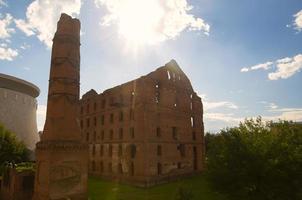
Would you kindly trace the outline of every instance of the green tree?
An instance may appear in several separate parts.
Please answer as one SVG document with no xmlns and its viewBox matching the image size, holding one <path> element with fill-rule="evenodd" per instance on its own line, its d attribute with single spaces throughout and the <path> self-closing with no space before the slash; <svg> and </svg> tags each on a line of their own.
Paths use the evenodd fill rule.
<svg viewBox="0 0 302 200">
<path fill-rule="evenodd" d="M 226 192 L 232 196 L 232 199 L 255 199 L 259 200 L 263 199 L 268 200 L 272 199 L 277 200 L 295 200 L 302 199 L 302 126 L 293 122 L 281 121 L 277 123 L 270 122 L 264 123 L 260 117 L 255 120 L 246 120 L 237 127 L 226 129 L 215 135 L 208 138 L 207 164 L 209 181 L 217 188 Z"/>
<path fill-rule="evenodd" d="M 29 152 L 24 143 L 20 141 L 16 138 L 15 134 L 5 129 L 4 126 L 0 125 L 0 175 L 2 174 L 2 170 L 4 165 L 7 163 L 19 163 L 24 161 L 28 161 Z"/>
</svg>

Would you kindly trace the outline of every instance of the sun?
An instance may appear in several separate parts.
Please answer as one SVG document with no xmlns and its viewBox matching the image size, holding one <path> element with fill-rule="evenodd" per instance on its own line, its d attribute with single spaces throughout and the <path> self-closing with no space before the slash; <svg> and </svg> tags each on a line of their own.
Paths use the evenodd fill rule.
<svg viewBox="0 0 302 200">
<path fill-rule="evenodd" d="M 202 18 L 197 17 L 190 13 L 193 7 L 188 4 L 187 0 L 95 0 L 98 6 L 106 8 L 107 12 L 103 15 L 101 25 L 105 26 L 109 26 L 114 24 L 114 28 L 118 29 L 118 35 L 124 39 L 119 41 L 126 41 L 125 49 L 142 49 L 151 45 L 158 44 L 167 40 L 174 39 L 180 35 L 184 31 L 200 31 L 209 36 L 210 25 L 205 22 Z"/>
<path fill-rule="evenodd" d="M 135 45 L 154 44 L 164 40 L 164 36 L 161 34 L 160 30 L 162 27 L 161 20 L 164 14 L 163 8 L 157 0 L 150 0 L 146 1 L 140 0 L 124 0 L 117 9 L 118 16 L 118 29 L 120 35 L 127 40 L 127 42 L 131 43 Z"/>
</svg>

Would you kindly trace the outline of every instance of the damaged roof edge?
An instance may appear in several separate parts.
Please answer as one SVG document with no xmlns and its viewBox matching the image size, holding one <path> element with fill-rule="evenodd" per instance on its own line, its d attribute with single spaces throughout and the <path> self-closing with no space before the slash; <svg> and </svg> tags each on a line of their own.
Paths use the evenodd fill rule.
<svg viewBox="0 0 302 200">
<path fill-rule="evenodd" d="M 190 89 L 193 90 L 193 88 L 190 81 L 186 75 L 182 70 L 176 61 L 177 60 L 171 59 L 170 61 L 163 66 L 157 68 L 153 71 L 145 75 L 140 76 L 140 77 L 129 81 L 113 87 L 111 88 L 109 88 L 100 93 L 101 94 L 103 94 L 109 92 L 113 89 L 118 88 L 133 82 L 138 80 L 142 78 L 150 76 L 156 72 L 163 70 L 170 70 L 176 72 L 177 72 L 183 75 L 186 80 L 190 85 Z M 82 98 L 85 98 L 89 96 L 93 96 L 99 94 L 93 89 L 89 90 L 89 91 L 82 95 Z"/>
</svg>

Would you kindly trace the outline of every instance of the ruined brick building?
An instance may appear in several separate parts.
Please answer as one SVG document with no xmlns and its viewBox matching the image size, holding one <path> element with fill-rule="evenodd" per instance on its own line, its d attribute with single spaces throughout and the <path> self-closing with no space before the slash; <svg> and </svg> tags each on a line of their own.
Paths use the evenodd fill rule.
<svg viewBox="0 0 302 200">
<path fill-rule="evenodd" d="M 192 87 L 190 81 L 180 68 L 176 62 L 172 60 L 164 66 L 142 77 L 107 90 L 98 95 L 93 89 L 83 95 L 80 101 L 80 123 L 83 140 L 89 143 L 89 173 L 111 179 L 142 186 L 148 186 L 173 179 L 182 176 L 202 171 L 204 167 L 204 142 L 203 109 L 201 98 L 197 96 Z"/>
</svg>

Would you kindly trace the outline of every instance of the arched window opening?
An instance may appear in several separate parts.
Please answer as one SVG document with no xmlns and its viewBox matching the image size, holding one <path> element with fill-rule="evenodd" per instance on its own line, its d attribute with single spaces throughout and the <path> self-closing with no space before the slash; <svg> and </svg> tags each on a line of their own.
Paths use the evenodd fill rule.
<svg viewBox="0 0 302 200">
<path fill-rule="evenodd" d="M 92 154 L 94 157 L 95 153 L 95 148 L 96 150 L 95 145 L 93 145 L 92 148 Z"/>
<path fill-rule="evenodd" d="M 161 163 L 157 163 L 157 174 L 160 175 L 162 174 L 162 164 Z"/>
<path fill-rule="evenodd" d="M 156 135 L 157 137 L 161 137 L 161 131 L 160 127 L 157 127 L 156 130 Z"/>
<path fill-rule="evenodd" d="M 104 168 L 103 163 L 104 162 L 100 161 L 100 172 L 103 173 Z"/>
<path fill-rule="evenodd" d="M 103 145 L 100 145 L 100 154 L 101 158 L 103 155 L 104 149 Z"/>
<path fill-rule="evenodd" d="M 95 101 L 94 103 L 94 111 L 96 111 L 97 107 L 97 103 Z"/>
<path fill-rule="evenodd" d="M 167 75 L 169 81 L 171 78 L 171 76 L 169 70 L 167 70 Z"/>
<path fill-rule="evenodd" d="M 101 132 L 101 140 L 105 140 L 104 139 L 105 135 L 104 137 L 105 134 L 103 129 Z"/>
<path fill-rule="evenodd" d="M 103 98 L 101 105 L 102 105 L 102 109 L 104 109 L 106 104 L 106 100 L 104 99 Z"/>
<path fill-rule="evenodd" d="M 135 159 L 136 153 L 136 145 L 132 144 L 131 147 L 130 152 L 132 160 L 134 157 Z"/>
<path fill-rule="evenodd" d="M 122 164 L 120 162 L 118 165 L 118 170 L 119 174 L 123 174 Z"/>
<path fill-rule="evenodd" d="M 198 169 L 197 156 L 197 149 L 195 145 L 193 148 L 193 169 L 196 170 Z"/>
<path fill-rule="evenodd" d="M 112 163 L 110 163 L 112 162 L 108 163 L 108 172 L 111 173 L 112 173 Z"/>
<path fill-rule="evenodd" d="M 123 128 L 120 128 L 119 131 L 119 139 L 123 139 Z"/>
<path fill-rule="evenodd" d="M 120 111 L 119 120 L 119 121 L 123 121 L 124 116 L 123 115 L 123 111 Z"/>
<path fill-rule="evenodd" d="M 94 119 L 94 126 L 97 126 L 97 120 L 95 116 Z"/>
<path fill-rule="evenodd" d="M 92 161 L 92 171 L 95 171 L 96 169 L 95 165 L 95 161 Z"/>
<path fill-rule="evenodd" d="M 123 153 L 122 145 L 120 143 L 119 146 L 118 153 L 119 157 L 121 157 Z"/>
<path fill-rule="evenodd" d="M 113 138 L 113 130 L 111 128 L 110 133 L 110 140 L 114 139 Z"/>
<path fill-rule="evenodd" d="M 135 127 L 131 127 L 130 130 L 130 135 L 132 139 L 135 137 L 134 128 Z"/>
<path fill-rule="evenodd" d="M 96 141 L 96 131 L 94 131 L 93 136 L 94 141 Z"/>
<path fill-rule="evenodd" d="M 162 155 L 162 149 L 161 145 L 158 145 L 157 148 L 157 155 L 160 156 Z"/>
<path fill-rule="evenodd" d="M 194 117 L 191 117 L 191 127 L 194 127 Z"/>
<path fill-rule="evenodd" d="M 114 121 L 114 114 L 112 112 L 110 115 L 110 123 L 113 123 Z"/>
<path fill-rule="evenodd" d="M 130 171 L 129 169 L 130 175 L 130 176 L 134 176 L 135 170 L 134 172 L 135 168 L 134 170 L 134 164 L 132 161 L 130 165 Z"/>
<path fill-rule="evenodd" d="M 110 157 L 112 157 L 112 153 L 113 149 L 112 151 L 112 146 L 113 145 L 109 144 L 108 155 Z"/>
<path fill-rule="evenodd" d="M 86 140 L 88 143 L 89 139 L 89 132 L 87 132 L 86 135 Z"/>
<path fill-rule="evenodd" d="M 172 136 L 174 140 L 177 140 L 178 139 L 177 132 L 177 127 L 172 127 Z"/>
</svg>

